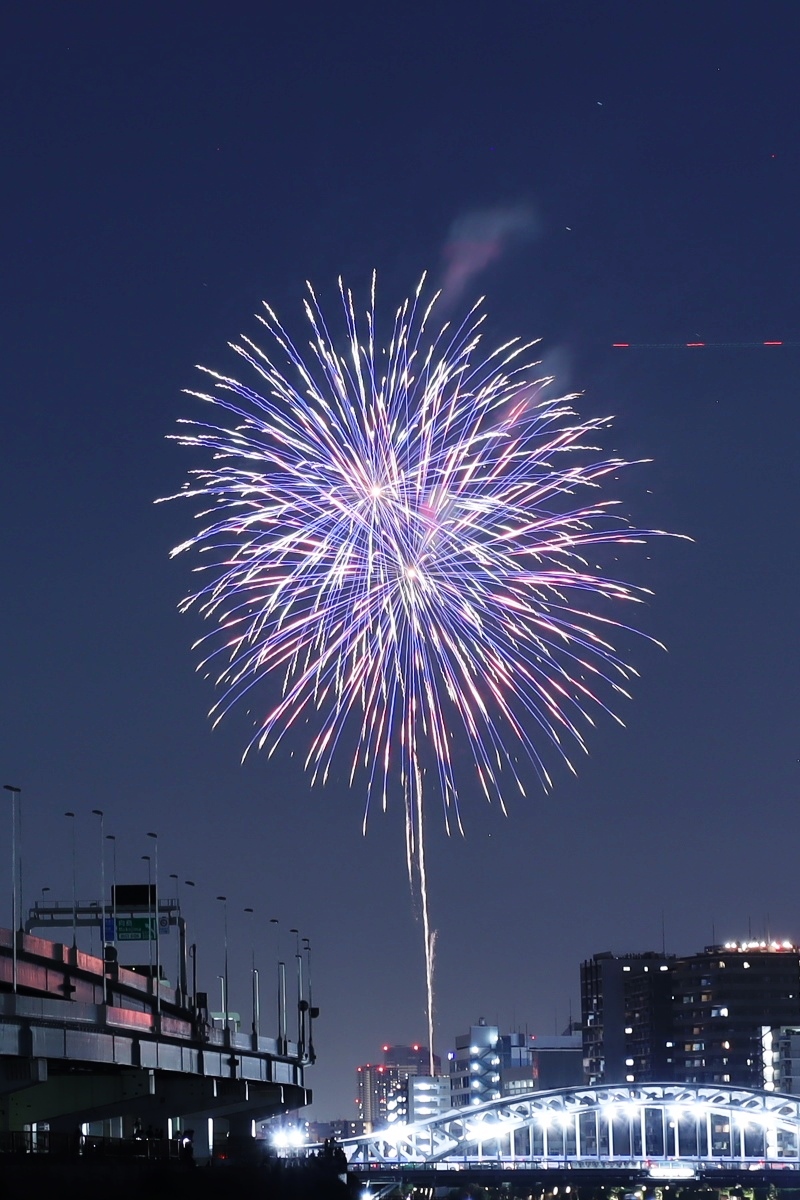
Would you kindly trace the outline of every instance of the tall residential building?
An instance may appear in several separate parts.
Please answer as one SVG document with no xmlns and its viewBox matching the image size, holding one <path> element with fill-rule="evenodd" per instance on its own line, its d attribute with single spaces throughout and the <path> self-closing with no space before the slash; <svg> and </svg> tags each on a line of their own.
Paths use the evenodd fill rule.
<svg viewBox="0 0 800 1200">
<path fill-rule="evenodd" d="M 682 1082 L 784 1088 L 783 1080 L 794 1079 L 794 1062 L 799 1045 L 792 1030 L 800 1025 L 800 951 L 791 942 L 748 942 L 706 947 L 702 953 L 680 957 L 653 954 L 634 956 L 597 955 L 581 967 L 585 1080 L 589 1083 Z"/>
<path fill-rule="evenodd" d="M 629 1060 L 635 1056 L 629 1039 L 634 1038 L 630 1002 L 633 977 L 646 994 L 657 977 L 668 973 L 672 957 L 649 951 L 641 954 L 614 955 L 610 952 L 598 953 L 581 965 L 581 997 L 584 1081 L 589 1085 L 599 1084 L 624 1083 L 631 1070 Z M 643 1002 L 639 1008 L 632 1011 L 646 1012 L 652 1001 Z"/>
<path fill-rule="evenodd" d="M 672 1016 L 673 1000 L 672 993 L 675 964 L 673 958 L 669 957 L 642 965 L 628 974 L 625 986 L 625 1082 L 668 1082 L 674 1078 L 674 1038 Z"/>
<path fill-rule="evenodd" d="M 674 966 L 673 999 L 674 1079 L 701 1084 L 728 1083 L 759 1088 L 764 1084 L 764 1029 L 797 1026 L 800 1022 L 800 950 L 789 942 L 747 942 L 705 947 L 703 953 L 678 960 Z"/>
<path fill-rule="evenodd" d="M 383 1062 L 378 1064 L 367 1063 L 357 1067 L 357 1106 L 360 1118 L 371 1130 L 378 1129 L 388 1124 L 405 1121 L 408 1114 L 408 1100 L 407 1079 L 425 1073 L 429 1070 L 430 1057 L 427 1047 L 417 1044 L 409 1045 L 394 1045 L 384 1044 L 383 1049 Z M 440 1059 L 434 1055 L 434 1070 L 440 1069 Z"/>
<path fill-rule="evenodd" d="M 387 1123 L 390 1101 L 395 1093 L 399 1080 L 399 1073 L 397 1069 L 383 1064 L 366 1063 L 357 1068 L 357 1097 L 356 1101 L 359 1118 L 364 1124 L 365 1129 L 369 1132 L 382 1127 Z"/>
</svg>

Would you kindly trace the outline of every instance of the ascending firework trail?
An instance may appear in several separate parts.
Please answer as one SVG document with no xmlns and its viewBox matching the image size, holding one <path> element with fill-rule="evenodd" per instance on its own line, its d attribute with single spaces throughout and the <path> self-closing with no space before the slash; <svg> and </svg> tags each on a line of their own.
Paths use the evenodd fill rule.
<svg viewBox="0 0 800 1200">
<path fill-rule="evenodd" d="M 567 758 L 569 744 L 585 749 L 583 730 L 635 672 L 621 660 L 609 639 L 624 625 L 608 618 L 606 601 L 634 601 L 642 591 L 606 576 L 593 563 L 598 544 L 637 542 L 657 531 L 635 531 L 598 492 L 601 481 L 627 464 L 590 444 L 609 419 L 578 420 L 568 398 L 551 399 L 529 356 L 534 343 L 508 342 L 485 358 L 479 353 L 481 314 L 477 304 L 462 325 L 428 332 L 436 299 L 423 304 L 422 287 L 397 312 L 387 345 L 377 344 L 374 278 L 370 305 L 360 325 L 351 293 L 339 282 L 347 331 L 338 350 L 311 287 L 305 309 L 313 334 L 307 359 L 302 357 L 269 307 L 258 318 L 269 334 L 269 353 L 244 336 L 233 348 L 260 379 L 259 391 L 203 367 L 214 390 L 188 393 L 214 406 L 211 421 L 188 421 L 176 441 L 209 452 L 210 467 L 193 471 L 180 495 L 201 503 L 200 529 L 172 553 L 202 549 L 202 584 L 182 604 L 183 611 L 195 606 L 215 627 L 201 642 L 223 693 L 212 711 L 217 721 L 240 699 L 257 706 L 259 685 L 273 675 L 281 688 L 268 687 L 250 747 L 273 749 L 289 728 L 311 715 L 314 730 L 306 764 L 324 781 L 336 750 L 348 753 L 351 779 L 365 778 L 366 804 L 377 795 L 383 805 L 398 784 L 404 796 L 407 869 L 420 897 L 425 949 L 429 1047 L 433 1055 L 433 934 L 429 916 L 424 833 L 425 807 L 432 792 L 443 802 L 445 825 L 461 828 L 457 785 L 474 772 L 486 797 L 502 802 L 505 781 L 524 791 L 515 753 L 521 748 L 548 787 L 547 745 Z"/>
</svg>

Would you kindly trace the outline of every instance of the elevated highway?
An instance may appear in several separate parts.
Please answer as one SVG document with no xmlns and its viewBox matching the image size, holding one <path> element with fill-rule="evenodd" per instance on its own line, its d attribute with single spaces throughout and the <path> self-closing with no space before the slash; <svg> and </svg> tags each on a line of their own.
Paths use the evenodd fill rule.
<svg viewBox="0 0 800 1200">
<path fill-rule="evenodd" d="M 310 1058 L 298 1043 L 237 1032 L 231 1027 L 215 1028 L 206 1009 L 150 977 L 88 955 L 76 948 L 28 934 L 0 929 L 0 1133 L 28 1129 L 45 1123 L 51 1131 L 75 1132 L 81 1125 L 118 1118 L 120 1132 L 130 1132 L 135 1122 L 167 1133 L 169 1128 L 211 1129 L 208 1120 L 224 1121 L 231 1135 L 250 1135 L 252 1122 L 310 1103 L 303 1075 Z"/>
</svg>

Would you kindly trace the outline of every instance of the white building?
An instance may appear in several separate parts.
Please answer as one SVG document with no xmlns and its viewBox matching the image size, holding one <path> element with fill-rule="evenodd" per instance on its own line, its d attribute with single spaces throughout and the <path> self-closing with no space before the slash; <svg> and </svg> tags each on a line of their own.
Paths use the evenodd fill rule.
<svg viewBox="0 0 800 1200">
<path fill-rule="evenodd" d="M 452 1109 L 450 1076 L 439 1075 L 437 1076 L 410 1076 L 407 1081 L 408 1095 L 408 1121 L 414 1122 L 439 1115 Z"/>
<path fill-rule="evenodd" d="M 500 1058 L 498 1050 L 499 1032 L 495 1025 L 487 1025 L 482 1017 L 477 1024 L 471 1027 L 469 1033 L 456 1037 L 456 1050 L 449 1054 L 450 1066 L 451 1106 L 457 1108 L 477 1105 L 500 1097 Z"/>
</svg>

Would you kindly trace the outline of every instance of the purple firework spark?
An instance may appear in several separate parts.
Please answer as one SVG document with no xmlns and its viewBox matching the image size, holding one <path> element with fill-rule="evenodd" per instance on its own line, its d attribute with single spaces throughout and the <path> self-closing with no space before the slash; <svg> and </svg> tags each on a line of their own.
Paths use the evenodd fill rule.
<svg viewBox="0 0 800 1200">
<path fill-rule="evenodd" d="M 600 482 L 629 463 L 602 456 L 592 442 L 609 418 L 579 420 L 568 397 L 549 400 L 535 364 L 525 360 L 534 344 L 512 340 L 485 357 L 480 354 L 480 303 L 461 325 L 427 334 L 436 300 L 422 303 L 423 278 L 414 296 L 398 309 L 387 346 L 376 341 L 375 282 L 361 330 L 350 291 L 339 284 L 348 334 L 340 353 L 309 285 L 310 356 L 304 360 L 269 307 L 258 318 L 272 339 L 272 357 L 245 336 L 233 348 L 260 378 L 259 391 L 202 367 L 215 384 L 212 393 L 189 392 L 215 407 L 219 423 L 188 421 L 177 442 L 212 452 L 213 466 L 195 471 L 179 496 L 201 499 L 200 528 L 172 553 L 205 550 L 204 581 L 183 603 L 214 623 L 202 667 L 213 667 L 222 696 L 212 711 L 217 720 L 268 676 L 282 676 L 281 696 L 260 717 L 250 746 L 272 749 L 303 714 L 316 713 L 317 729 L 307 756 L 315 778 L 326 778 L 335 751 L 346 742 L 353 776 L 365 768 L 367 800 L 377 792 L 385 806 L 391 781 L 399 781 L 406 805 L 406 852 L 409 877 L 419 885 L 425 941 L 429 1044 L 432 1051 L 433 937 L 428 916 L 422 796 L 433 790 L 443 801 L 446 822 L 461 827 L 454 754 L 469 755 L 485 795 L 503 805 L 504 780 L 525 791 L 513 752 L 521 747 L 549 787 L 542 748 L 551 743 L 569 764 L 569 745 L 586 750 L 583 730 L 635 672 L 621 660 L 609 639 L 620 625 L 605 614 L 606 601 L 637 601 L 643 591 L 607 577 L 585 557 L 599 544 L 637 542 L 656 531 L 635 531 L 599 493 Z"/>
</svg>

